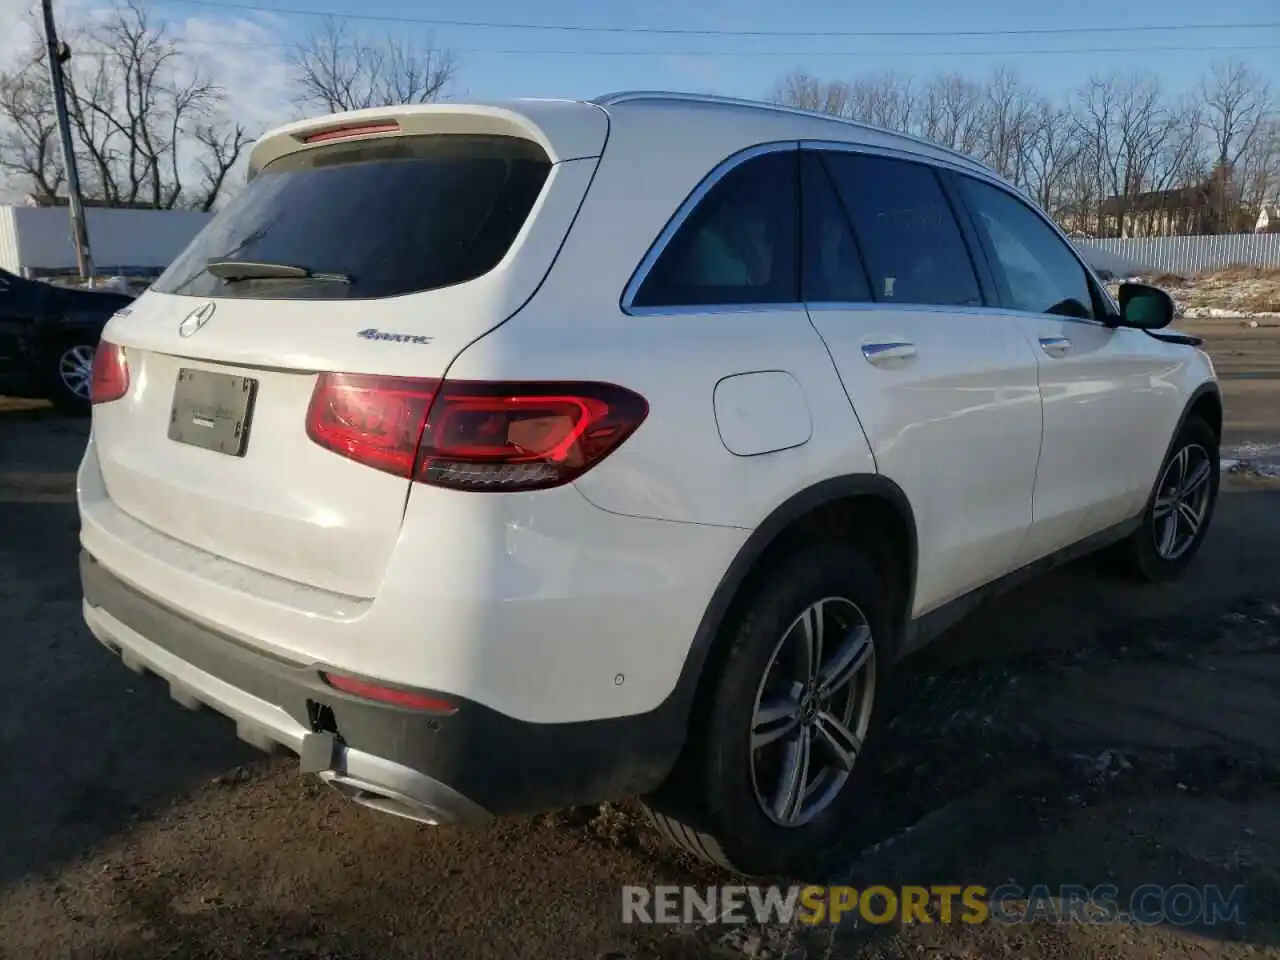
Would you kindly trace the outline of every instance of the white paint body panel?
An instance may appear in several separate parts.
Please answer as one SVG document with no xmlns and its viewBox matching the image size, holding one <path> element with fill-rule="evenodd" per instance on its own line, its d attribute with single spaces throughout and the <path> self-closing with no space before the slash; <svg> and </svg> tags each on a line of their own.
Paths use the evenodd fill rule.
<svg viewBox="0 0 1280 960">
<path fill-rule="evenodd" d="M 1109 328 L 1101 323 L 1011 313 L 1038 355 L 1044 424 L 1044 445 L 1036 484 L 1033 526 L 1018 558 L 1021 566 L 1128 519 L 1142 509 L 1156 479 L 1153 465 L 1161 462 L 1187 395 L 1199 382 L 1195 351 L 1161 342 L 1137 330 Z M 1072 344 L 1065 354 L 1053 357 L 1038 348 L 1041 338 L 1065 338 Z"/>
<path fill-rule="evenodd" d="M 1201 353 L 1125 333 L 1123 351 L 1100 343 L 1055 366 L 1034 345 L 1057 322 L 991 310 L 765 307 L 626 312 L 620 303 L 629 280 L 677 208 L 725 158 L 762 143 L 838 140 L 982 170 L 942 150 L 835 120 L 720 104 L 651 100 L 605 106 L 540 102 L 475 108 L 477 121 L 522 131 L 560 161 L 510 254 L 486 277 L 442 290 L 376 301 L 222 300 L 207 326 L 184 341 L 177 324 L 204 300 L 147 293 L 105 335 L 124 346 L 135 379 L 126 399 L 98 407 L 78 480 L 83 544 L 110 572 L 190 618 L 288 658 L 474 700 L 517 719 L 550 723 L 632 715 L 653 710 L 671 693 L 716 587 L 752 533 L 786 501 L 827 480 L 882 475 L 906 493 L 918 527 L 917 616 L 1011 571 L 1025 559 L 1087 534 L 1089 526 L 1140 508 L 1186 400 L 1212 373 Z M 305 436 L 305 409 L 317 372 L 338 371 L 465 380 L 593 380 L 623 385 L 648 400 L 649 417 L 626 442 L 570 486 L 522 494 L 468 493 L 408 483 L 321 450 Z M 240 461 L 172 443 L 165 435 L 174 378 L 181 365 L 257 376 L 261 392 L 248 455 Z M 914 343 L 916 357 L 872 366 L 862 346 L 890 340 Z M 450 123 L 474 108 L 451 105 L 367 113 Z M 426 345 L 362 340 L 355 333 L 367 327 L 433 337 Z M 258 146 L 266 156 L 314 123 L 275 130 Z"/>
<path fill-rule="evenodd" d="M 579 160 L 553 167 L 541 197 L 508 255 L 493 272 L 469 283 L 378 301 L 204 299 L 148 292 L 109 323 L 103 337 L 124 346 L 133 382 L 128 397 L 93 412 L 102 472 L 113 501 L 130 516 L 189 545 L 264 572 L 345 595 L 374 597 L 401 528 L 409 482 L 330 454 L 309 440 L 304 430 L 306 412 L 319 370 L 440 378 L 461 349 L 519 309 L 548 271 L 585 193 L 596 161 Z M 167 430 L 176 378 L 182 367 L 253 377 L 260 383 L 246 456 L 235 458 L 168 440 Z M 356 333 L 368 327 L 432 337 L 430 344 L 406 344 L 360 338 Z M 214 316 L 193 336 L 181 338 L 177 328 L 192 310 L 215 302 Z"/>
<path fill-rule="evenodd" d="M 1041 441 L 1041 418 L 1036 357 L 1013 319 L 983 312 L 946 308 L 811 307 L 812 320 L 830 348 L 874 454 L 878 471 L 901 487 L 914 508 L 919 552 L 914 615 L 920 615 L 1011 570 L 1032 520 L 1032 500 Z M 917 353 L 912 358 L 873 365 L 863 353 L 864 346 L 911 343 Z"/>
</svg>

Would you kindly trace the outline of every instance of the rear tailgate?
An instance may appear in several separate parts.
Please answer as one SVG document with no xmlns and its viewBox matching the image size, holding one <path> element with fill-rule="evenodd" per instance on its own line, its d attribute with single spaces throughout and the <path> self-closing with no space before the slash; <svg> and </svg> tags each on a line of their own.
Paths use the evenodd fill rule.
<svg viewBox="0 0 1280 960">
<path fill-rule="evenodd" d="M 547 273 L 587 189 L 596 161 L 591 157 L 555 161 L 541 180 L 480 207 L 490 219 L 516 221 L 478 237 L 471 216 L 483 191 L 473 181 L 422 187 L 434 173 L 411 157 L 362 152 L 350 163 L 319 151 L 340 151 L 341 144 L 307 150 L 324 161 L 285 164 L 283 177 L 270 164 L 198 238 L 152 289 L 110 322 L 103 339 L 122 346 L 130 382 L 125 397 L 94 406 L 94 443 L 109 499 L 133 518 L 186 544 L 276 576 L 353 597 L 374 597 L 401 527 L 409 480 L 338 456 L 307 438 L 306 415 L 319 372 L 330 371 L 427 378 L 442 377 L 460 350 L 519 310 Z M 289 280 L 231 281 L 208 276 L 202 265 L 237 247 L 232 259 L 298 264 L 348 276 L 350 283 Z M 240 422 L 244 446 L 232 432 Z M 420 230 L 417 214 L 431 222 Z"/>
</svg>

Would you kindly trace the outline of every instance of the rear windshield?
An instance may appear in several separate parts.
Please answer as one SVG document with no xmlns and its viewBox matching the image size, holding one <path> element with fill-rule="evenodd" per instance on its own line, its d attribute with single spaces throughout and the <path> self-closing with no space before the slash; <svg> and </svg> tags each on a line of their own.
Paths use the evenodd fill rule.
<svg viewBox="0 0 1280 960">
<path fill-rule="evenodd" d="M 453 285 L 480 277 L 499 264 L 527 219 L 551 168 L 551 162 L 535 143 L 514 137 L 449 134 L 360 141 L 301 150 L 267 165 L 197 236 L 152 287 L 158 292 L 212 298 L 359 299 L 395 296 Z M 345 280 L 219 279 L 205 269 L 210 260 L 237 260 L 304 268 L 316 274 L 337 275 Z"/>
</svg>

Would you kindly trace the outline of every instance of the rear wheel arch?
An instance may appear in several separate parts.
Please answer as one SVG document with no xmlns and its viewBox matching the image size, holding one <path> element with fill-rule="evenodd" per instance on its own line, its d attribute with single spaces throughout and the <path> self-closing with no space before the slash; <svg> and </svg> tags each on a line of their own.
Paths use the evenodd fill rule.
<svg viewBox="0 0 1280 960">
<path fill-rule="evenodd" d="M 823 481 L 792 496 L 766 517 L 739 551 L 720 582 L 698 627 L 679 682 L 687 715 L 692 719 L 705 679 L 714 671 L 717 643 L 752 594 L 752 583 L 775 566 L 780 559 L 805 544 L 829 540 L 851 543 L 860 548 L 881 575 L 893 570 L 892 582 L 884 584 L 891 592 L 891 608 L 895 613 L 895 643 L 900 642 L 912 610 L 917 562 L 917 535 L 913 511 L 905 494 L 894 482 L 880 475 L 846 475 Z"/>
</svg>

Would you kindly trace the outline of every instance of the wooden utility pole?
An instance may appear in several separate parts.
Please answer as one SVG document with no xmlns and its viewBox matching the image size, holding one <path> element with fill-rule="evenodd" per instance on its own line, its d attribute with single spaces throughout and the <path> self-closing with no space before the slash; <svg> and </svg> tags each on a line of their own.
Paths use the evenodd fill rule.
<svg viewBox="0 0 1280 960">
<path fill-rule="evenodd" d="M 42 0 L 42 5 L 51 83 L 67 181 L 73 241 L 76 251 L 78 271 L 82 280 L 92 280 L 93 266 L 67 106 L 66 94 L 62 65 L 71 55 L 69 48 L 58 41 L 51 0 Z"/>
</svg>

